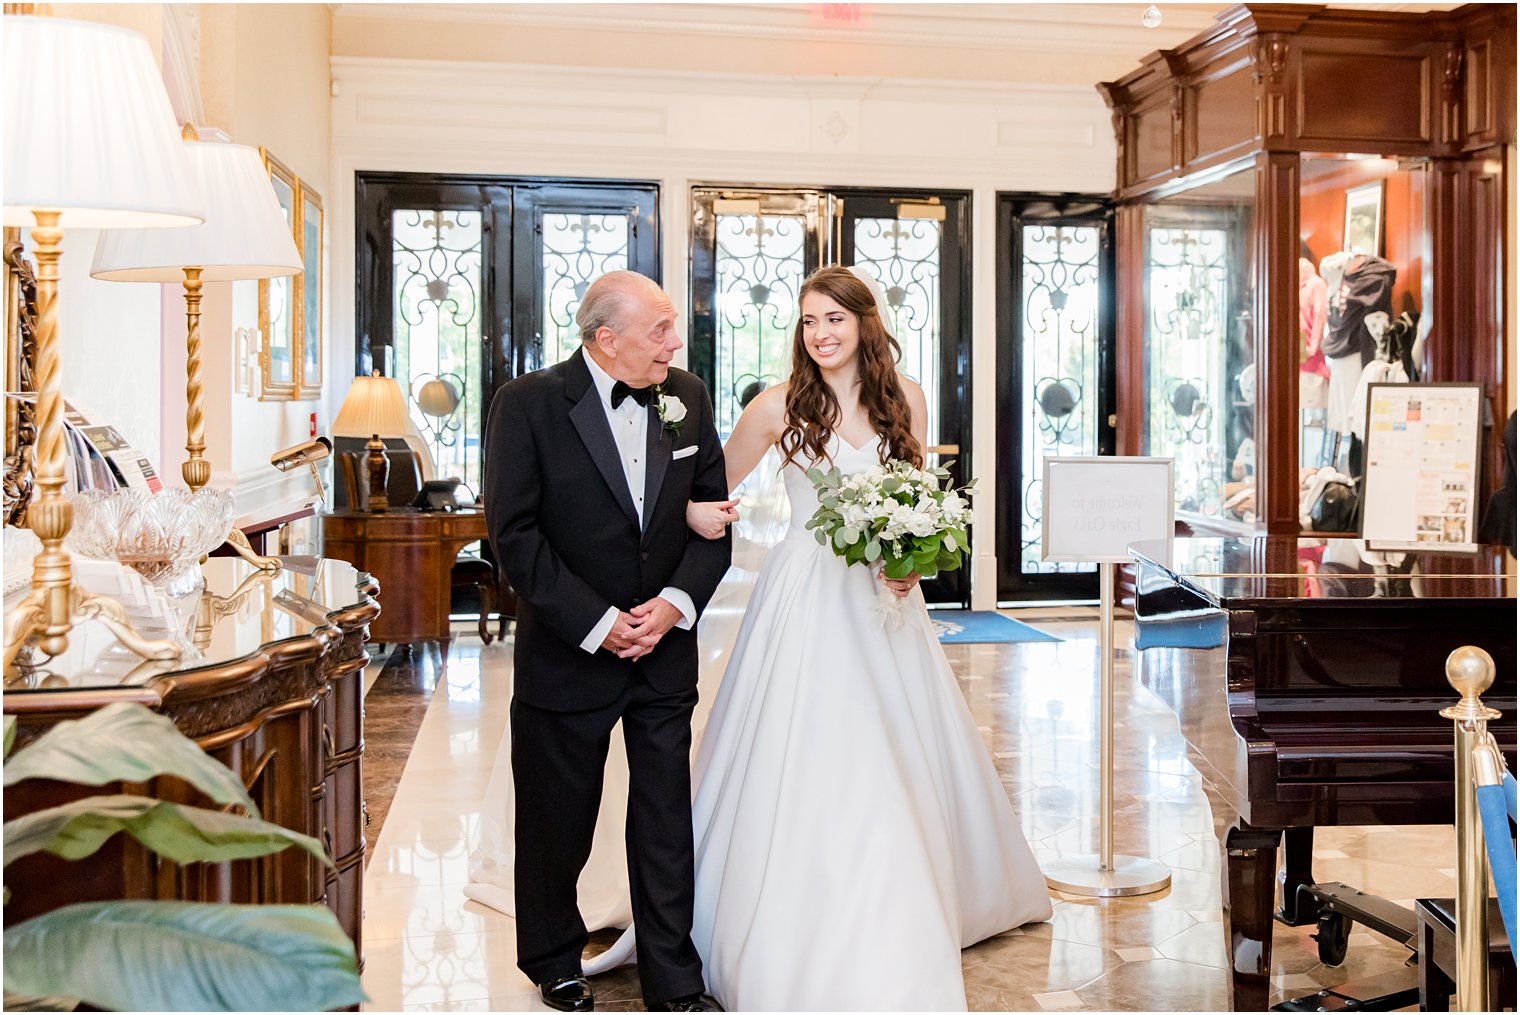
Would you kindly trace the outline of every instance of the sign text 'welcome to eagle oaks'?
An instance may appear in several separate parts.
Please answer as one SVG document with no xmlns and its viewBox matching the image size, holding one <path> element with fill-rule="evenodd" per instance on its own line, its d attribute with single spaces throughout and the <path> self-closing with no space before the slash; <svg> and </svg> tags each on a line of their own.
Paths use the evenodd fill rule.
<svg viewBox="0 0 1520 1015">
<path fill-rule="evenodd" d="M 1107 457 L 1045 458 L 1043 529 L 1043 560 L 1065 562 L 1128 562 L 1131 543 L 1173 538 L 1172 459 L 1160 458 Z"/>
</svg>

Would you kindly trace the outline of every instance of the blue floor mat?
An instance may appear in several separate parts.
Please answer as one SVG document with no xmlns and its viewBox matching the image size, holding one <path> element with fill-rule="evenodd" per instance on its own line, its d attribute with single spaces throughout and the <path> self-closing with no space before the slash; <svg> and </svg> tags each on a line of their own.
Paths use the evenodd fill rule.
<svg viewBox="0 0 1520 1015">
<path fill-rule="evenodd" d="M 950 610 L 935 610 L 930 612 L 930 619 L 942 644 L 985 643 L 1058 642 L 1062 639 L 1037 629 L 1028 624 L 988 611 Z"/>
</svg>

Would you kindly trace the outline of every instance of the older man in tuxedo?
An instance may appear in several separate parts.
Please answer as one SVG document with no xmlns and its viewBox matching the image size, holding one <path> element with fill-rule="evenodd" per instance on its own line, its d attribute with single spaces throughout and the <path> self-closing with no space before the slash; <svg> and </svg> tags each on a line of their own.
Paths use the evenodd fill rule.
<svg viewBox="0 0 1520 1015">
<path fill-rule="evenodd" d="M 516 791 L 516 869 L 518 965 L 539 987 L 546 1004 L 561 1011 L 591 1011 L 595 999 L 580 969 L 587 932 L 577 904 L 576 881 L 590 854 L 611 730 L 621 720 L 629 764 L 628 855 L 641 984 L 652 1010 L 716 1011 L 704 988 L 701 961 L 691 941 L 694 872 L 689 756 L 698 674 L 696 622 L 730 563 L 730 539 L 705 540 L 687 529 L 686 502 L 727 498 L 724 462 L 707 391 L 698 377 L 669 365 L 681 344 L 672 301 L 653 281 L 629 271 L 604 274 L 589 287 L 575 316 L 584 345 L 565 361 L 507 383 L 494 398 L 487 429 L 484 495 L 490 538 L 507 577 L 520 596 L 511 715 L 512 765 Z"/>
</svg>

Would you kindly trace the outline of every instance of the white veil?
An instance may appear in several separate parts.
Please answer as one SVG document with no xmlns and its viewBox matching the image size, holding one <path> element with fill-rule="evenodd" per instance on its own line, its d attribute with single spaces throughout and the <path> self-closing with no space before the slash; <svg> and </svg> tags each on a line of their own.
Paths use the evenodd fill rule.
<svg viewBox="0 0 1520 1015">
<path fill-rule="evenodd" d="M 862 282 L 871 293 L 876 303 L 878 315 L 885 330 L 895 338 L 888 304 L 885 292 L 880 282 L 866 270 L 858 265 L 851 265 L 845 269 Z"/>
</svg>

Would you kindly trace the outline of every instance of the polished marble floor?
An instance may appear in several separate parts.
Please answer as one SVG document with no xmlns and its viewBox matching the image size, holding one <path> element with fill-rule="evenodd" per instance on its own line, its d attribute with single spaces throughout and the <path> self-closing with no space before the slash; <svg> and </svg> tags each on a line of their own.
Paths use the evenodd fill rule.
<svg viewBox="0 0 1520 1015">
<path fill-rule="evenodd" d="M 456 639 L 444 671 L 433 649 L 388 662 L 372 676 L 371 706 L 389 715 L 381 752 L 367 762 L 367 794 L 384 793 L 390 801 L 371 827 L 372 853 L 365 880 L 365 987 L 373 1010 L 502 1010 L 539 1008 L 533 986 L 514 967 L 513 921 L 461 895 L 488 777 L 507 714 L 511 673 L 511 643 L 483 647 L 469 636 Z M 1219 849 L 1206 793 L 1169 711 L 1133 682 L 1125 653 L 1118 667 L 1116 708 L 1115 844 L 1118 852 L 1162 859 L 1174 872 L 1170 890 L 1140 898 L 1105 901 L 1055 894 L 1054 918 L 983 942 L 963 953 L 968 1002 L 973 1010 L 1221 1010 L 1227 1006 L 1225 952 L 1219 913 Z M 1095 620 L 1040 620 L 1020 613 L 1062 639 L 1059 643 L 948 646 L 949 656 L 990 753 L 1039 858 L 1095 851 L 1096 843 L 1095 663 L 1097 630 Z M 1407 904 L 1416 896 L 1450 896 L 1454 890 L 1450 828 L 1326 828 L 1317 837 L 1315 873 L 1322 880 L 1339 880 Z M 1273 1000 L 1402 970 L 1409 952 L 1369 933 L 1353 933 L 1348 960 L 1340 968 L 1320 965 L 1310 928 L 1276 929 Z M 641 1010 L 635 975 L 625 970 L 597 981 L 599 1009 Z M 1129 629 L 1122 624 L 1118 644 L 1128 646 Z M 593 938 L 593 950 L 611 939 L 604 933 Z"/>
</svg>

